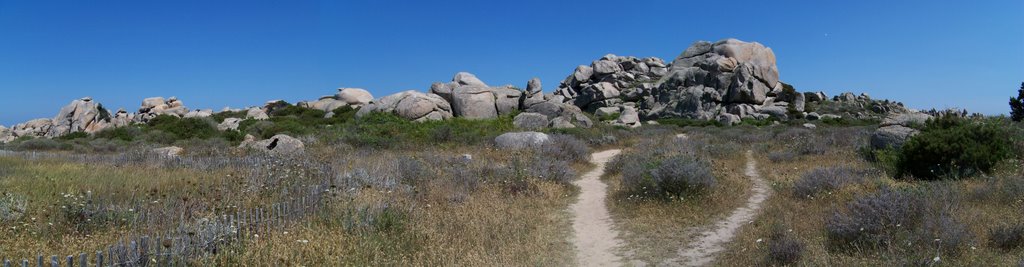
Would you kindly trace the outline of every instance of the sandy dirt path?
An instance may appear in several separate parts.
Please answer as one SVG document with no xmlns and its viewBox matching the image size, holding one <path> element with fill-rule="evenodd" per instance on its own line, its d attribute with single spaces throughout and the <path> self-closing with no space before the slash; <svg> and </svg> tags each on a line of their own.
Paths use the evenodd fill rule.
<svg viewBox="0 0 1024 267">
<path fill-rule="evenodd" d="M 605 164 L 622 151 L 616 149 L 593 153 L 591 162 L 595 165 L 594 169 L 584 174 L 582 178 L 573 183 L 581 188 L 577 202 L 571 205 L 570 209 L 574 217 L 573 225 L 574 233 L 573 241 L 577 252 L 576 259 L 579 266 L 616 266 L 621 264 L 621 259 L 612 252 L 623 243 L 618 238 L 618 234 L 614 229 L 605 201 L 607 193 L 607 185 L 601 181 L 600 177 L 604 174 Z"/>
<path fill-rule="evenodd" d="M 716 223 L 708 230 L 698 235 L 697 239 L 679 251 L 680 262 L 666 262 L 667 265 L 683 264 L 689 266 L 704 266 L 712 263 L 717 253 L 723 251 L 727 243 L 731 241 L 740 227 L 752 221 L 759 211 L 764 200 L 768 198 L 771 192 L 766 181 L 762 179 L 757 170 L 756 164 L 751 151 L 746 151 L 747 161 L 745 174 L 751 181 L 753 185 L 753 194 L 749 197 L 745 206 L 736 209 L 725 219 Z"/>
</svg>

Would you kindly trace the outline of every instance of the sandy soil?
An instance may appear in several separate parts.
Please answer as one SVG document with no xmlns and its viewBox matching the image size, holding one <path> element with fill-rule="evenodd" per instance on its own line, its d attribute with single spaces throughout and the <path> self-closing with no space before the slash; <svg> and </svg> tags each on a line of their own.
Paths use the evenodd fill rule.
<svg viewBox="0 0 1024 267">
<path fill-rule="evenodd" d="M 724 245 L 731 241 L 740 227 L 751 222 L 760 210 L 762 202 L 767 199 L 771 192 L 766 182 L 762 179 L 757 170 L 756 163 L 752 155 L 752 151 L 746 151 L 747 162 L 745 174 L 751 179 L 753 186 L 753 194 L 749 197 L 745 206 L 736 209 L 725 219 L 714 224 L 711 228 L 699 235 L 697 239 L 679 251 L 680 258 L 675 261 L 668 261 L 663 265 L 674 265 L 681 264 L 689 266 L 704 266 L 713 262 L 715 254 L 724 250 Z"/>
<path fill-rule="evenodd" d="M 573 183 L 581 188 L 578 201 L 571 206 L 570 210 L 575 218 L 573 222 L 574 235 L 573 240 L 577 253 L 577 263 L 581 266 L 615 266 L 620 265 L 622 260 L 612 252 L 623 243 L 618 238 L 618 234 L 613 228 L 612 221 L 605 203 L 607 187 L 600 179 L 604 172 L 605 164 L 622 151 L 616 149 L 593 153 L 591 161 L 596 167 L 580 179 Z"/>
</svg>

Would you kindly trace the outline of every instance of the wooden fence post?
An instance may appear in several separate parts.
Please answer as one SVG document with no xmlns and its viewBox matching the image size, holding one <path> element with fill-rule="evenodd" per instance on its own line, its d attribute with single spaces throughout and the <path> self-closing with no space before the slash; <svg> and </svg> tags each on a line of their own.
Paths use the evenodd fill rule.
<svg viewBox="0 0 1024 267">
<path fill-rule="evenodd" d="M 97 251 L 96 254 L 96 266 L 99 267 L 104 267 L 104 256 L 102 251 Z"/>
<path fill-rule="evenodd" d="M 59 256 L 53 255 L 51 257 L 51 267 L 60 267 L 60 262 L 58 257 Z"/>
<path fill-rule="evenodd" d="M 66 257 L 67 267 L 74 267 L 74 261 L 75 263 L 74 256 L 72 255 L 70 255 Z"/>
<path fill-rule="evenodd" d="M 37 258 L 37 267 L 44 267 L 44 256 L 40 255 Z"/>
</svg>

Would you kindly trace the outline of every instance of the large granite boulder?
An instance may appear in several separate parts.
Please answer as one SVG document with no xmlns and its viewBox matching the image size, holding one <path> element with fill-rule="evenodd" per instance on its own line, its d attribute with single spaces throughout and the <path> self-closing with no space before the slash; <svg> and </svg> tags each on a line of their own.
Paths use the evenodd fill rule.
<svg viewBox="0 0 1024 267">
<path fill-rule="evenodd" d="M 338 108 L 349 107 L 357 109 L 367 105 L 373 101 L 373 96 L 367 90 L 358 88 L 339 88 L 337 93 L 334 95 L 323 96 L 315 101 L 302 101 L 297 103 L 296 106 L 319 110 L 326 112 L 332 112 Z"/>
<path fill-rule="evenodd" d="M 911 137 L 919 133 L 918 130 L 908 127 L 900 125 L 890 125 L 888 126 L 880 127 L 871 135 L 870 142 L 871 146 L 876 149 L 895 148 L 899 148 Z"/>
<path fill-rule="evenodd" d="M 495 138 L 495 146 L 502 149 L 514 149 L 537 148 L 545 144 L 549 140 L 549 136 L 547 134 L 538 132 L 511 132 L 500 135 Z"/>
<path fill-rule="evenodd" d="M 734 39 L 726 39 L 714 43 L 700 41 L 693 44 L 672 62 L 669 72 L 644 100 L 641 109 L 641 116 L 649 118 L 678 117 L 709 120 L 717 118 L 719 114 L 734 110 L 741 114 L 732 113 L 741 117 L 756 117 L 755 113 L 747 113 L 742 109 L 731 109 L 724 108 L 736 104 L 763 105 L 768 98 L 770 92 L 780 92 L 782 87 L 776 65 L 775 55 L 771 49 L 755 42 L 748 43 Z"/>
<path fill-rule="evenodd" d="M 325 96 L 315 101 L 304 101 L 297 103 L 297 106 L 307 108 L 319 110 L 326 112 L 331 112 L 339 108 L 350 106 L 347 102 L 339 100 L 334 96 Z"/>
<path fill-rule="evenodd" d="M 452 109 L 448 102 L 440 96 L 435 94 L 426 94 L 414 91 L 406 91 L 383 97 L 370 103 L 366 106 L 358 111 L 356 116 L 361 117 L 374 112 L 390 113 L 409 120 L 417 121 L 442 120 L 452 118 Z"/>
<path fill-rule="evenodd" d="M 239 147 L 247 148 L 271 154 L 272 155 L 292 155 L 304 153 L 304 144 L 299 140 L 290 136 L 282 134 L 279 134 L 265 140 L 257 141 L 248 140 L 242 143 Z"/>
<path fill-rule="evenodd" d="M 580 108 L 572 104 L 559 102 L 557 98 L 549 101 L 540 103 L 532 106 L 525 110 L 526 112 L 542 114 L 548 118 L 549 122 L 549 127 L 556 128 L 589 128 L 593 126 L 593 122 L 590 118 L 586 116 Z"/>
<path fill-rule="evenodd" d="M 225 118 L 222 122 L 218 124 L 217 129 L 221 131 L 235 130 L 239 130 L 238 129 L 242 120 L 238 118 Z"/>
<path fill-rule="evenodd" d="M 31 120 L 27 122 L 18 124 L 11 128 L 10 130 L 14 137 L 30 136 L 35 137 L 44 137 L 49 132 L 52 125 L 52 120 L 47 118 L 37 119 Z"/>
<path fill-rule="evenodd" d="M 110 113 L 100 105 L 88 97 L 76 100 L 61 109 L 57 115 L 51 121 L 52 125 L 45 136 L 51 138 L 60 136 L 75 132 L 80 132 L 93 133 L 107 128 L 110 124 Z"/>
<path fill-rule="evenodd" d="M 165 100 L 163 97 L 152 97 L 144 99 L 137 113 L 133 118 L 135 123 L 144 123 L 160 115 L 169 115 L 177 117 L 182 117 L 188 113 L 189 109 L 185 106 L 183 102 L 175 97 L 171 97 Z"/>
<path fill-rule="evenodd" d="M 335 100 L 336 99 L 354 107 L 361 107 L 366 105 L 373 101 L 374 99 L 371 93 L 364 89 L 358 88 L 339 88 L 338 92 L 335 96 Z"/>
<path fill-rule="evenodd" d="M 873 134 L 870 139 L 871 146 L 876 149 L 895 148 L 899 148 L 911 137 L 919 133 L 919 130 L 912 128 L 923 126 L 932 116 L 928 114 L 919 112 L 909 112 L 894 113 L 887 116 Z"/>
<path fill-rule="evenodd" d="M 491 87 L 484 83 L 474 75 L 466 72 L 460 72 L 455 75 L 450 83 L 434 83 L 431 87 L 430 92 L 440 96 L 451 104 L 454 116 L 470 119 L 483 119 L 494 118 L 500 115 L 509 114 L 520 109 L 523 100 L 524 92 L 511 86 Z M 528 96 L 535 100 L 540 89 L 539 79 L 530 89 L 536 91 Z"/>
<path fill-rule="evenodd" d="M 565 78 L 560 84 L 554 95 L 561 96 L 564 102 L 572 103 L 582 109 L 590 112 L 603 107 L 612 107 L 619 108 L 638 101 L 654 87 L 655 83 L 667 73 L 668 67 L 661 58 L 642 58 L 618 56 L 609 54 L 593 62 L 589 66 L 583 65 L 577 67 L 572 74 Z"/>
<path fill-rule="evenodd" d="M 152 149 L 151 148 L 150 152 L 160 157 L 165 158 L 176 158 L 183 154 L 184 150 L 183 148 L 175 146 L 170 146 L 168 147 L 164 147 Z"/>
<path fill-rule="evenodd" d="M 627 127 L 633 128 L 640 127 L 642 124 L 640 120 L 639 115 L 635 108 L 630 106 L 625 106 L 627 107 L 623 107 L 617 119 L 611 122 L 612 125 Z"/>
<path fill-rule="evenodd" d="M 269 116 L 265 110 L 261 108 L 255 107 L 250 107 L 246 112 L 246 119 L 262 120 L 266 120 L 269 119 Z"/>
<path fill-rule="evenodd" d="M 539 113 L 525 112 L 519 114 L 514 118 L 513 123 L 514 126 L 521 129 L 532 130 L 539 130 L 548 127 L 550 123 L 550 121 L 547 116 Z"/>
</svg>

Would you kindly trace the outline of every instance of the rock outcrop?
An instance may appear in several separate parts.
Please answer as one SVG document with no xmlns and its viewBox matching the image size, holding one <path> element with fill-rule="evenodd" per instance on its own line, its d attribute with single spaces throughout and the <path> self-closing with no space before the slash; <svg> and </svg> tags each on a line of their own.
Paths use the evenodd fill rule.
<svg viewBox="0 0 1024 267">
<path fill-rule="evenodd" d="M 628 103 L 640 101 L 642 96 L 646 94 L 655 87 L 655 83 L 668 72 L 668 67 L 662 59 L 652 57 L 648 58 L 625 57 L 609 54 L 596 61 L 592 62 L 590 66 L 582 65 L 577 67 L 573 73 L 563 80 L 554 94 L 584 110 L 591 112 L 601 107 L 622 107 Z"/>
<path fill-rule="evenodd" d="M 346 107 L 350 107 L 354 109 L 358 109 L 368 104 L 373 101 L 373 95 L 364 89 L 356 88 L 339 88 L 337 94 L 328 96 L 324 96 L 315 101 L 305 101 L 297 103 L 297 106 L 331 112 L 339 108 Z"/>
<path fill-rule="evenodd" d="M 546 134 L 538 132 L 511 132 L 500 135 L 495 138 L 495 146 L 502 149 L 513 149 L 536 148 L 542 146 L 549 140 L 549 136 Z"/>
<path fill-rule="evenodd" d="M 11 132 L 11 130 L 1 125 L 0 126 L 0 143 L 7 143 L 12 141 L 16 138 Z"/>
<path fill-rule="evenodd" d="M 107 128 L 110 124 L 110 114 L 102 105 L 95 102 L 89 97 L 85 97 L 74 101 L 62 108 L 56 116 L 51 120 L 51 124 L 45 136 L 50 138 L 62 136 L 74 132 L 80 132 L 93 133 Z"/>
<path fill-rule="evenodd" d="M 163 97 L 151 97 L 143 100 L 138 112 L 134 117 L 134 122 L 141 123 L 147 122 L 147 121 L 160 115 L 169 115 L 178 117 L 182 117 L 189 113 L 189 109 L 184 104 L 184 103 L 175 97 L 171 97 L 165 100 Z"/>
<path fill-rule="evenodd" d="M 895 148 L 899 148 L 911 137 L 921 132 L 913 127 L 919 127 L 924 125 L 933 116 L 920 112 L 909 112 L 891 114 L 885 118 L 878 129 L 874 132 L 870 138 L 871 147 L 876 149 Z"/>
<path fill-rule="evenodd" d="M 702 41 L 694 43 L 672 62 L 669 73 L 661 80 L 659 86 L 644 98 L 641 114 L 648 118 L 675 117 L 709 120 L 717 118 L 718 114 L 729 113 L 742 117 L 754 117 L 753 113 L 758 113 L 759 106 L 765 103 L 771 92 L 781 92 L 782 88 L 773 50 L 755 42 L 750 43 L 732 39 L 727 39 L 713 43 Z"/>
<path fill-rule="evenodd" d="M 486 119 L 508 114 L 520 109 L 520 104 L 524 95 L 524 92 L 511 86 L 489 87 L 474 75 L 466 72 L 460 72 L 455 75 L 450 83 L 434 83 L 431 87 L 430 92 L 440 96 L 449 102 L 452 108 L 454 116 L 470 119 Z M 539 86 L 539 79 L 536 86 Z"/>
<path fill-rule="evenodd" d="M 357 117 L 361 117 L 373 112 L 390 113 L 409 120 L 417 121 L 442 120 L 452 118 L 452 108 L 447 101 L 439 95 L 433 94 L 426 94 L 414 91 L 406 91 L 383 97 L 370 103 L 359 110 L 356 114 Z"/>
<path fill-rule="evenodd" d="M 300 140 L 284 134 L 279 134 L 268 139 L 259 141 L 247 140 L 241 143 L 239 147 L 247 148 L 271 154 L 272 155 L 292 155 L 304 153 L 304 144 Z"/>
<path fill-rule="evenodd" d="M 168 147 L 164 147 L 152 149 L 151 148 L 150 152 L 160 157 L 167 158 L 176 158 L 181 155 L 184 151 L 184 149 L 180 147 L 174 146 L 170 146 Z"/>
</svg>

